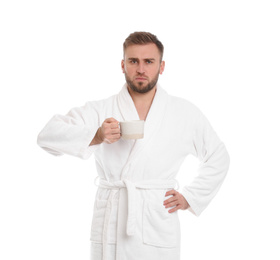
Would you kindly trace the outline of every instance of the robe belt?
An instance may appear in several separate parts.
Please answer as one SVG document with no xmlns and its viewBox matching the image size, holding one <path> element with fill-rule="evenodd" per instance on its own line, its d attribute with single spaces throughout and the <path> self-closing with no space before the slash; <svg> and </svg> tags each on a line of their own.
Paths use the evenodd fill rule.
<svg viewBox="0 0 280 260">
<path fill-rule="evenodd" d="M 135 200 L 136 198 L 136 193 L 137 189 L 153 190 L 160 189 L 158 190 L 167 189 L 174 189 L 179 184 L 175 179 L 167 180 L 159 179 L 134 182 L 126 179 L 118 181 L 112 182 L 107 181 L 101 178 L 99 182 L 99 187 L 108 189 L 113 190 L 117 190 L 123 188 L 127 188 L 128 204 L 128 208 L 127 225 L 126 232 L 128 236 L 132 236 L 135 234 L 136 220 L 136 209 L 137 205 Z M 106 226 L 108 226 L 109 218 L 111 211 L 111 206 L 107 208 L 105 215 L 105 221 L 107 222 Z M 108 205 L 111 205 L 113 197 L 111 192 L 108 201 Z M 105 241 L 107 240 L 107 234 L 103 237 Z M 107 233 L 107 227 L 104 231 Z"/>
</svg>

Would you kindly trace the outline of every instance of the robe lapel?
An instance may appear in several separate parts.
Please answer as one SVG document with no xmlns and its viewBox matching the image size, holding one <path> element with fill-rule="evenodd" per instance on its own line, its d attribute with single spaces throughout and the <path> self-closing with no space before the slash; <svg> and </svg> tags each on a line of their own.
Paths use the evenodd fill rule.
<svg viewBox="0 0 280 260">
<path fill-rule="evenodd" d="M 120 111 L 123 119 L 124 121 L 129 120 L 140 120 L 135 106 L 133 101 L 127 89 L 127 85 L 125 84 L 120 92 L 117 97 L 118 105 Z"/>
<path fill-rule="evenodd" d="M 159 133 L 162 122 L 164 118 L 165 113 L 168 99 L 168 94 L 157 84 L 157 90 L 147 117 L 145 122 L 144 129 L 144 138 L 136 140 L 132 149 L 127 162 L 122 173 L 122 179 L 128 178 L 128 172 L 126 169 L 128 164 L 135 160 L 141 152 L 146 145 Z M 121 91 L 118 96 L 118 104 L 119 108 L 124 120 L 139 120 L 139 117 L 136 108 L 132 99 L 127 89 L 127 85 L 125 85 Z"/>
</svg>

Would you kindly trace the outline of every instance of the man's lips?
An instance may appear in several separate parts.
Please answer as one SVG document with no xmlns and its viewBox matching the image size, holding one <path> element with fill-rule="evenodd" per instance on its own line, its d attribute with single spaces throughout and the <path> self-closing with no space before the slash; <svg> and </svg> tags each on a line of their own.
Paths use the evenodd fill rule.
<svg viewBox="0 0 280 260">
<path fill-rule="evenodd" d="M 143 81 L 148 79 L 147 78 L 143 77 L 136 77 L 135 80 Z"/>
</svg>

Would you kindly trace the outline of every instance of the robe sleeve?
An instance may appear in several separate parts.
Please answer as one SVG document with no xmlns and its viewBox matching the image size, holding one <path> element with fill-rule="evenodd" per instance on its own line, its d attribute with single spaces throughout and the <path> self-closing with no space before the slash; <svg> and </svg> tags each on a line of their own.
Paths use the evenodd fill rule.
<svg viewBox="0 0 280 260">
<path fill-rule="evenodd" d="M 220 140 L 208 121 L 203 114 L 200 114 L 198 118 L 196 126 L 194 130 L 193 144 L 194 154 L 199 160 L 200 164 L 198 169 L 198 173 L 190 185 L 183 187 L 182 194 L 188 202 L 190 206 L 190 211 L 196 215 L 199 216 L 215 196 L 219 189 L 227 173 L 229 166 L 229 156 L 224 144 Z"/>
<path fill-rule="evenodd" d="M 51 119 L 42 130 L 39 134 L 37 140 L 38 145 L 45 150 L 50 153 L 57 156 L 65 154 L 72 155 L 80 158 L 85 159 L 89 158 L 92 153 L 97 149 L 98 149 L 99 145 L 88 146 L 94 137 L 100 125 L 99 115 L 95 106 L 94 107 L 94 102 L 88 102 L 85 106 L 78 108 L 74 108 L 69 111 L 66 115 L 54 115 Z"/>
</svg>

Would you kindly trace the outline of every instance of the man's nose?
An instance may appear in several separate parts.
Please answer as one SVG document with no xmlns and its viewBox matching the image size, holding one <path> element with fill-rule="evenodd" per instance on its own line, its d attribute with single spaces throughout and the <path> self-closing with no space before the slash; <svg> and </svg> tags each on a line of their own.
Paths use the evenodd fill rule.
<svg viewBox="0 0 280 260">
<path fill-rule="evenodd" d="M 143 63 L 139 62 L 137 69 L 137 71 L 140 75 L 141 74 L 145 73 L 145 67 Z"/>
</svg>

